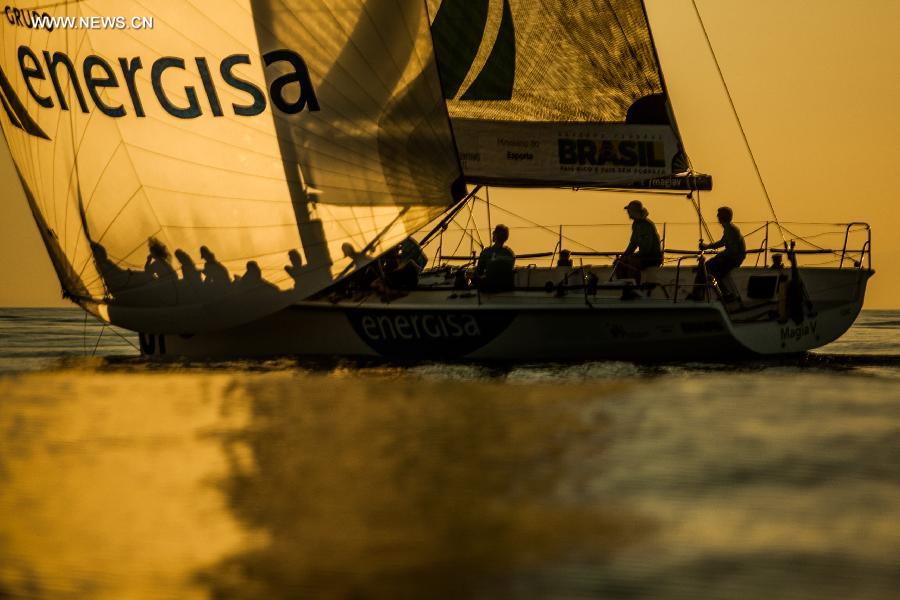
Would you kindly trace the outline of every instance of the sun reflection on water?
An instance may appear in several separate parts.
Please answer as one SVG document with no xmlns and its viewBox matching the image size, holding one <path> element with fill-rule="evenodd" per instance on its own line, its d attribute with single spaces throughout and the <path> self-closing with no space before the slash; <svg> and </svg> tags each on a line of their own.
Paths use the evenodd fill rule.
<svg viewBox="0 0 900 600">
<path fill-rule="evenodd" d="M 583 394 L 567 393 L 557 385 L 528 385 L 395 379 L 390 373 L 359 379 L 283 372 L 251 373 L 121 374 L 71 371 L 0 379 L 0 395 L 12 399 L 0 407 L 0 514 L 16 516 L 0 518 L 0 596 L 237 598 L 414 596 L 428 589 L 430 596 L 488 595 L 515 587 L 538 571 L 571 562 L 600 562 L 644 535 L 652 525 L 622 507 L 592 505 L 578 491 L 586 486 L 574 468 L 588 452 L 595 460 L 608 426 L 602 413 L 585 409 Z M 593 397 L 622 385 L 612 382 L 593 386 Z"/>
</svg>

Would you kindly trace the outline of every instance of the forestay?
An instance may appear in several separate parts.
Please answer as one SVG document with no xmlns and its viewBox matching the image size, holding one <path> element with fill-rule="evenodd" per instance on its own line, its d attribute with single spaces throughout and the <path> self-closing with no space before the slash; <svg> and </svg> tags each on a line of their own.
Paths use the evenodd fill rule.
<svg viewBox="0 0 900 600">
<path fill-rule="evenodd" d="M 33 212 L 66 294 L 88 309 L 118 325 L 146 332 L 187 333 L 223 328 L 263 316 L 316 291 L 400 241 L 445 210 L 464 189 L 435 64 L 426 8 L 423 0 L 92 0 L 76 2 L 18 2 L 2 15 L 0 122 Z"/>
<path fill-rule="evenodd" d="M 689 169 L 669 107 L 642 2 L 638 0 L 429 0 L 435 48 L 466 180 L 497 185 L 547 185 L 661 189 L 685 186 L 688 181 L 670 176 Z"/>
</svg>

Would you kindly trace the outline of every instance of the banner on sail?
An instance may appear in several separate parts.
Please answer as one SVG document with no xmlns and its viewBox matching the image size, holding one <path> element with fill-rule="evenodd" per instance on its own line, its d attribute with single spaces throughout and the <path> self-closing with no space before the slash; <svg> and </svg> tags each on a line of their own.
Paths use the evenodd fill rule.
<svg viewBox="0 0 900 600">
<path fill-rule="evenodd" d="M 665 125 L 645 125 L 589 123 L 527 123 L 454 119 L 453 126 L 464 175 L 472 183 L 519 186 L 607 187 L 645 189 L 687 189 L 684 179 L 672 175 L 688 170 L 686 158 L 672 127 Z"/>
</svg>

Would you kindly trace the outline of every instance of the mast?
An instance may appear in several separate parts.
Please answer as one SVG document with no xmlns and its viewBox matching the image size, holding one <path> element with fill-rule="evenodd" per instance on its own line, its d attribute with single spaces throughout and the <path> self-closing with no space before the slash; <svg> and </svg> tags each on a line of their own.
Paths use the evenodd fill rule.
<svg viewBox="0 0 900 600">
<path fill-rule="evenodd" d="M 273 110 L 273 122 L 277 133 L 278 143 L 299 234 L 307 263 L 320 264 L 328 268 L 319 271 L 321 280 L 320 285 L 329 285 L 332 262 L 324 230 L 320 220 L 313 218 L 313 209 L 316 197 L 309 193 L 310 186 L 314 186 L 314 182 L 309 182 L 304 175 L 302 161 L 305 157 L 300 157 L 296 149 L 302 145 L 302 141 L 296 140 L 293 128 L 287 120 L 277 118 Z M 275 18 L 267 0 L 251 0 L 257 39 L 260 44 L 275 29 Z M 259 54 L 263 55 L 267 49 L 259 46 Z M 272 76 L 267 76 L 270 84 Z"/>
</svg>

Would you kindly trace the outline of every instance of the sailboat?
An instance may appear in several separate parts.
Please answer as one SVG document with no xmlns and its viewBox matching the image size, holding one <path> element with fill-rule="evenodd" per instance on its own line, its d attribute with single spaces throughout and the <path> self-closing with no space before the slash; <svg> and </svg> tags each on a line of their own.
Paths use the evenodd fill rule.
<svg viewBox="0 0 900 600">
<path fill-rule="evenodd" d="M 549 264 L 518 266 L 511 289 L 490 294 L 469 280 L 475 256 L 445 256 L 440 246 L 414 286 L 399 293 L 384 286 L 384 261 L 402 245 L 433 249 L 452 223 L 490 187 L 554 187 L 670 193 L 688 196 L 703 226 L 698 196 L 712 187 L 712 177 L 694 171 L 678 129 L 642 0 L 535 2 L 521 0 L 253 0 L 140 3 L 136 0 L 93 0 L 11 11 L 1 34 L 0 122 L 30 207 L 66 297 L 105 322 L 138 332 L 142 353 L 153 357 L 316 356 L 369 358 L 510 361 L 617 359 L 663 360 L 804 352 L 834 340 L 849 329 L 861 308 L 872 268 L 869 226 L 849 223 L 841 249 L 806 250 L 836 257 L 837 266 L 801 266 L 793 239 L 771 249 L 766 235 L 763 265 L 736 269 L 723 282 L 709 278 L 698 292 L 692 269 L 703 269 L 702 252 L 666 249 L 667 262 L 634 278 L 617 278 L 608 252 L 578 252 L 578 266 L 554 264 L 563 236 L 552 251 L 530 255 Z M 103 29 L 91 26 L 106 15 L 144 15 L 140 21 Z M 784 269 L 767 268 L 770 252 L 788 257 Z"/>
</svg>

